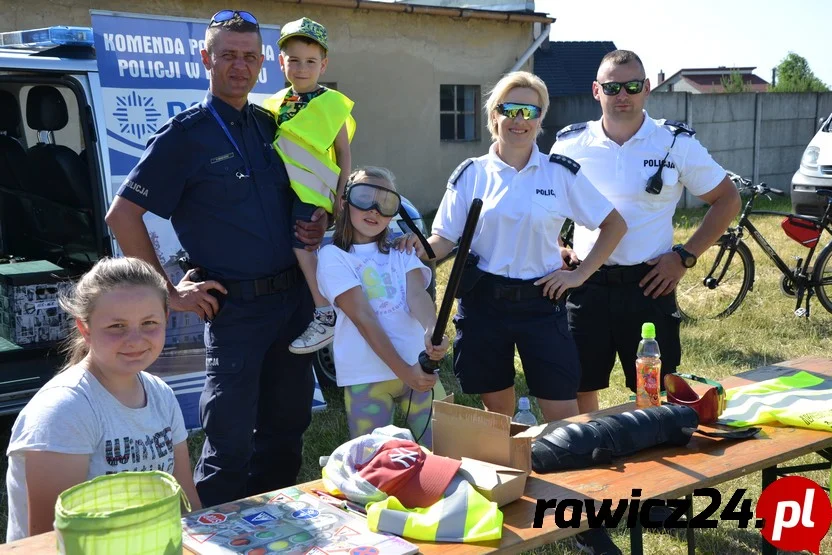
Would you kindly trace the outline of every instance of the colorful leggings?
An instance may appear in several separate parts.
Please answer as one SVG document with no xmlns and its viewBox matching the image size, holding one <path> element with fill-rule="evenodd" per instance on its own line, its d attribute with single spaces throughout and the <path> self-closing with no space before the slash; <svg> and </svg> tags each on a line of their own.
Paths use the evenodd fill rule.
<svg viewBox="0 0 832 555">
<path fill-rule="evenodd" d="M 345 386 L 344 391 L 345 405 L 351 438 L 370 433 L 376 428 L 392 424 L 394 416 L 393 406 L 395 401 L 401 411 L 407 415 L 406 425 L 418 442 L 429 449 L 433 443 L 430 424 L 431 410 L 431 392 L 420 393 L 413 390 L 399 379 L 374 383 Z M 434 388 L 434 399 L 441 399 L 445 397 L 445 390 L 438 380 Z"/>
</svg>

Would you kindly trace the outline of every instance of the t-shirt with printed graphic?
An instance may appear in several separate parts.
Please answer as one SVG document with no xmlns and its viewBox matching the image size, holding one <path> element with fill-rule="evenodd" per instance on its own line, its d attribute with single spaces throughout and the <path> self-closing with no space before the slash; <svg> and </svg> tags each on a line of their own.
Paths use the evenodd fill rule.
<svg viewBox="0 0 832 555">
<path fill-rule="evenodd" d="M 135 409 L 126 407 L 104 388 L 98 380 L 81 366 L 76 365 L 55 376 L 39 391 L 19 414 L 13 428 L 7 452 L 8 460 L 7 482 L 8 510 L 7 542 L 28 536 L 28 508 L 24 453 L 28 451 L 46 451 L 69 454 L 89 454 L 90 462 L 87 479 L 124 471 L 161 470 L 172 474 L 174 463 L 174 446 L 186 440 L 187 433 L 180 407 L 171 388 L 159 378 L 144 372 L 139 374 L 146 396 L 146 406 Z"/>
<path fill-rule="evenodd" d="M 304 108 L 315 98 L 321 95 L 328 90 L 324 86 L 320 86 L 313 91 L 302 93 L 295 93 L 292 88 L 289 88 L 278 110 L 277 121 L 278 126 L 293 118 L 296 114 Z"/>
<path fill-rule="evenodd" d="M 377 317 L 382 328 L 387 334 L 401 358 L 409 364 L 415 364 L 424 346 L 424 328 L 410 312 L 407 302 L 407 273 L 413 270 L 421 271 L 426 289 L 431 279 L 431 272 L 415 255 L 393 249 L 387 254 L 380 252 L 376 243 L 353 245 L 349 253 L 333 245 L 324 246 L 319 253 L 317 276 L 319 288 L 324 297 L 334 304 L 338 296 L 355 287 L 361 287 Z M 336 304 L 337 317 L 333 347 L 338 386 L 345 386 L 379 382 L 398 378 L 378 356 L 360 333 L 355 325 Z"/>
</svg>

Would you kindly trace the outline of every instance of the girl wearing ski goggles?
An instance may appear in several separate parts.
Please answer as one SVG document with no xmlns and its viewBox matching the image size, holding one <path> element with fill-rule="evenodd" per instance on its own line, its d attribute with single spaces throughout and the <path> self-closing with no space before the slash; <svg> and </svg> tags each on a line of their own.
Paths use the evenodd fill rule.
<svg viewBox="0 0 832 555">
<path fill-rule="evenodd" d="M 435 385 L 439 396 L 445 394 L 436 375 L 424 372 L 417 359 L 423 350 L 432 360 L 440 360 L 448 350 L 447 337 L 438 347 L 432 344 L 431 337 L 436 321 L 436 309 L 426 289 L 431 279 L 431 272 L 415 254 L 389 248 L 388 225 L 400 206 L 401 198 L 396 191 L 392 173 L 384 168 L 367 167 L 353 173 L 348 180 L 346 191 L 341 199 L 342 210 L 337 219 L 333 242 L 320 250 L 317 277 L 321 293 L 336 307 L 337 315 L 333 349 L 338 384 L 343 387 L 350 436 L 354 438 L 393 422 L 395 404 L 406 414 L 406 422 L 416 440 L 429 447 L 431 443 L 430 431 L 432 392 Z"/>
</svg>

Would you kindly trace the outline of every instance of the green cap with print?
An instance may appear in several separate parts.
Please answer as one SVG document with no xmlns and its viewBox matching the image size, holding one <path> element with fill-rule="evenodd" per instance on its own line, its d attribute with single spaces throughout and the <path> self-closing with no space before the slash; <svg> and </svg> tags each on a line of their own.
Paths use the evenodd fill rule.
<svg viewBox="0 0 832 555">
<path fill-rule="evenodd" d="M 315 41 L 328 51 L 328 37 L 326 28 L 322 25 L 308 18 L 304 17 L 300 19 L 286 23 L 281 29 L 281 33 L 278 42 L 278 46 L 281 47 L 285 40 L 294 37 L 305 37 Z"/>
</svg>

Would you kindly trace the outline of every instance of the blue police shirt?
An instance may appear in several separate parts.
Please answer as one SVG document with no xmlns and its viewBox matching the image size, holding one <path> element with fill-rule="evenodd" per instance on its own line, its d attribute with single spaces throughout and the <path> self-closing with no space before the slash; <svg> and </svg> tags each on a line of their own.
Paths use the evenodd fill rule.
<svg viewBox="0 0 832 555">
<path fill-rule="evenodd" d="M 271 146 L 276 127 L 273 117 L 266 111 L 248 104 L 240 112 L 209 92 L 205 98 L 225 123 L 240 151 L 235 148 L 211 112 L 201 105 L 194 106 L 172 118 L 149 141 L 141 159 L 122 185 L 117 194 L 159 216 L 170 220 L 181 244 L 194 264 L 204 268 L 217 279 L 246 280 L 274 275 L 297 263 L 292 248 L 290 221 L 292 197 L 285 166 Z M 251 176 L 243 177 L 247 166 Z"/>
</svg>

